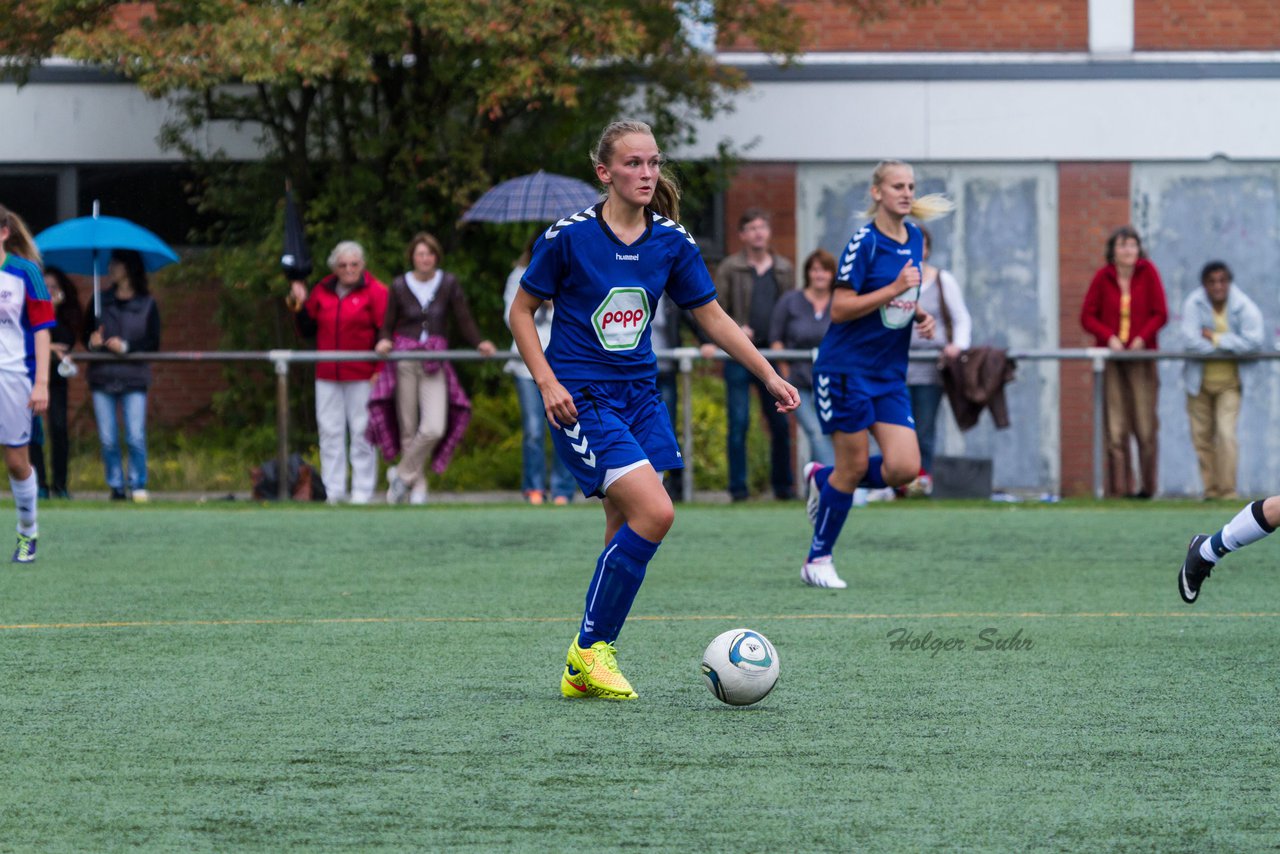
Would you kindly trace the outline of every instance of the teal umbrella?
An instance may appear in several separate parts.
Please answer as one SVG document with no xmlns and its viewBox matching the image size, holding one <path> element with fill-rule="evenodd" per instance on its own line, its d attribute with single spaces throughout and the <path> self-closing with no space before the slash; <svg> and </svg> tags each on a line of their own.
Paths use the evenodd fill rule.
<svg viewBox="0 0 1280 854">
<path fill-rule="evenodd" d="M 134 250 L 141 255 L 145 269 L 150 272 L 180 260 L 173 250 L 151 231 L 126 219 L 99 215 L 99 203 L 94 201 L 92 216 L 68 220 L 44 230 L 34 238 L 45 262 L 61 268 L 67 272 L 94 276 L 94 316 L 100 316 L 99 276 L 106 272 L 112 251 L 118 249 Z"/>
</svg>

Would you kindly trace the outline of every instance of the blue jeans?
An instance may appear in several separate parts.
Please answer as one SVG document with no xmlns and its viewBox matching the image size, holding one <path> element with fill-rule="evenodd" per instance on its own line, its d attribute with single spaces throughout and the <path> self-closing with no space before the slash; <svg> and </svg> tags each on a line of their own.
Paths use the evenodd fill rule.
<svg viewBox="0 0 1280 854">
<path fill-rule="evenodd" d="M 801 405 L 794 411 L 797 422 L 805 434 L 810 446 L 809 460 L 818 462 L 825 466 L 830 466 L 835 464 L 833 445 L 830 437 L 822 432 L 818 416 L 812 388 L 800 390 Z"/>
<path fill-rule="evenodd" d="M 516 390 L 520 407 L 523 433 L 522 450 L 523 471 L 522 478 L 522 489 L 526 492 L 535 490 L 545 492 L 547 483 L 545 437 L 548 424 L 540 391 L 533 380 L 515 375 Z M 554 497 L 572 498 L 576 488 L 574 479 L 557 454 L 551 453 L 551 492 Z"/>
<path fill-rule="evenodd" d="M 129 462 L 129 489 L 146 489 L 147 479 L 146 425 L 147 392 L 135 391 L 116 394 L 93 390 L 92 399 L 99 437 L 107 487 L 121 491 L 125 485 L 116 412 L 118 404 L 123 414 L 125 438 Z"/>
<path fill-rule="evenodd" d="M 933 466 L 938 413 L 944 389 L 940 384 L 908 385 L 921 459 L 921 464 L 924 471 L 931 473 Z"/>
<path fill-rule="evenodd" d="M 734 361 L 728 361 L 724 369 L 728 423 L 729 492 L 733 499 L 744 499 L 749 493 L 747 478 L 747 432 L 750 420 L 750 390 L 754 386 L 759 396 L 762 410 L 771 439 L 771 483 L 775 496 L 784 500 L 795 496 L 791 466 L 790 427 L 786 415 L 776 411 L 775 402 L 763 384 L 744 367 Z"/>
</svg>

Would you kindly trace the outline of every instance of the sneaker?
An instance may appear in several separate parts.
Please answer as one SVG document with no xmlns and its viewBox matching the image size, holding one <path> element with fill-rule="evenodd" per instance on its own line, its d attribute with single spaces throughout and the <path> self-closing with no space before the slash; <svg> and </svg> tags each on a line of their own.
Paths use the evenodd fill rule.
<svg viewBox="0 0 1280 854">
<path fill-rule="evenodd" d="M 839 577 L 833 564 L 831 556 L 824 556 L 803 564 L 801 571 L 801 579 L 810 586 L 835 589 L 845 589 L 849 585 Z"/>
<path fill-rule="evenodd" d="M 561 684 L 562 695 L 568 698 L 594 697 L 617 700 L 637 699 L 638 695 L 627 680 L 620 672 L 616 662 L 616 649 L 613 644 L 602 641 L 594 643 L 589 649 L 579 648 L 576 636 L 569 649 Z"/>
<path fill-rule="evenodd" d="M 368 505 L 371 500 L 371 496 L 367 495 L 353 493 L 350 498 L 349 504 L 354 505 Z"/>
<path fill-rule="evenodd" d="M 552 502 L 554 506 L 566 506 L 570 504 L 571 500 L 568 496 L 559 495 L 554 497 Z"/>
<path fill-rule="evenodd" d="M 149 499 L 148 493 L 146 489 L 134 489 L 132 492 L 132 500 L 136 503 L 148 503 Z"/>
<path fill-rule="evenodd" d="M 803 470 L 804 487 L 806 495 L 806 510 L 810 523 L 816 525 L 821 490 L 816 487 L 815 480 L 815 473 L 823 467 L 821 463 L 815 462 L 807 463 Z"/>
<path fill-rule="evenodd" d="M 37 551 L 37 536 L 29 536 L 19 533 L 17 537 L 16 547 L 12 557 L 12 562 L 17 563 L 30 563 L 36 561 Z"/>
<path fill-rule="evenodd" d="M 424 477 L 421 481 L 414 485 L 409 496 L 409 504 L 415 506 L 420 506 L 428 503 L 428 486 Z"/>
<path fill-rule="evenodd" d="M 535 506 L 541 506 L 544 502 L 544 493 L 540 490 L 528 490 L 525 494 L 525 498 L 528 504 Z"/>
<path fill-rule="evenodd" d="M 932 494 L 932 480 L 930 475 L 922 471 L 917 477 L 902 487 L 901 492 L 902 497 L 912 498 L 927 497 Z"/>
<path fill-rule="evenodd" d="M 123 489 L 119 488 L 111 488 L 110 493 L 110 501 L 125 501 L 127 497 Z"/>
<path fill-rule="evenodd" d="M 395 467 L 391 467 L 387 471 L 386 475 L 389 485 L 386 495 L 386 503 L 393 505 L 402 503 L 406 498 L 409 491 L 409 487 L 399 476 Z"/>
<path fill-rule="evenodd" d="M 890 487 L 882 488 L 868 488 L 866 496 L 867 503 L 886 502 L 893 501 L 897 497 L 894 488 Z"/>
<path fill-rule="evenodd" d="M 1208 535 L 1199 534 L 1192 537 L 1187 550 L 1187 553 L 1179 573 L 1179 592 L 1184 602 L 1191 605 L 1197 600 L 1200 588 L 1203 583 L 1210 575 L 1215 565 L 1202 557 L 1200 550 L 1203 543 L 1209 539 Z"/>
</svg>

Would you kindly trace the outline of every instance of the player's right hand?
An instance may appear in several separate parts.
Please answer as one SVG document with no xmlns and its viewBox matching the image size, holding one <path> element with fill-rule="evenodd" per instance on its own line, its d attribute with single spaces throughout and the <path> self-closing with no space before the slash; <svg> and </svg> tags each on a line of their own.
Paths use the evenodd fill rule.
<svg viewBox="0 0 1280 854">
<path fill-rule="evenodd" d="M 914 260 L 909 258 L 896 279 L 897 292 L 901 294 L 919 285 L 921 280 L 921 269 L 914 264 Z"/>
<path fill-rule="evenodd" d="M 545 412 L 553 427 L 558 430 L 565 426 L 571 426 L 576 423 L 578 415 L 572 396 L 559 382 L 553 380 L 544 387 L 540 387 L 544 403 Z"/>
</svg>

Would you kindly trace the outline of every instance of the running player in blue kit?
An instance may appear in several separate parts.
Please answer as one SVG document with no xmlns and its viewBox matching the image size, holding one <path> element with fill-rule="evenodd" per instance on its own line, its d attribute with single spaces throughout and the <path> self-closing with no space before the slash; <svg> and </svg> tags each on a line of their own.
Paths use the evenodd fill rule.
<svg viewBox="0 0 1280 854">
<path fill-rule="evenodd" d="M 872 202 L 865 215 L 873 219 L 854 234 L 840 257 L 830 308 L 831 325 L 819 347 L 813 370 L 814 400 L 823 432 L 832 436 L 836 465 L 825 467 L 813 462 L 806 465 L 807 510 L 815 528 L 810 550 L 801 570 L 801 580 L 814 587 L 847 588 L 832 563 L 832 551 L 852 504 L 853 492 L 860 484 L 875 488 L 904 485 L 919 474 L 920 459 L 906 378 L 912 322 L 919 325 L 922 337 L 932 338 L 935 320 L 917 306 L 923 259 L 923 238 L 919 227 L 905 220 L 908 215 L 923 221 L 953 210 L 953 203 L 938 194 L 916 198 L 913 168 L 902 161 L 886 160 L 874 169 L 870 190 Z M 883 455 L 870 456 L 869 436 L 874 436 Z"/>
<path fill-rule="evenodd" d="M 718 304 L 714 285 L 693 239 L 678 222 L 679 189 L 662 170 L 662 155 L 647 124 L 622 120 L 606 127 L 592 155 L 596 176 L 607 192 L 603 202 L 552 225 L 538 241 L 510 313 L 510 326 L 521 355 L 541 392 L 557 453 L 571 471 L 585 495 L 603 497 L 606 542 L 588 589 L 584 617 L 568 652 L 561 682 L 563 696 L 632 700 L 637 694 L 617 667 L 615 643 L 652 558 L 674 521 L 674 509 L 659 472 L 684 467 L 674 431 L 656 384 L 657 364 L 650 342 L 649 320 L 664 290 L 681 309 L 688 309 L 708 337 L 765 383 L 783 413 L 800 404 L 796 389 L 783 380 Z M 554 300 L 555 314 L 550 340 L 543 354 L 533 316 L 544 300 Z"/>
</svg>

